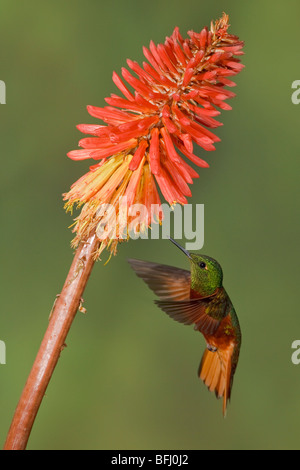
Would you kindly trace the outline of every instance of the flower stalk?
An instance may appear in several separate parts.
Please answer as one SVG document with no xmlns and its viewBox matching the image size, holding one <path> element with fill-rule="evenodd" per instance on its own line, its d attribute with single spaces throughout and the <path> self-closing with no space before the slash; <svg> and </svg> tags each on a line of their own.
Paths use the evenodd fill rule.
<svg viewBox="0 0 300 470">
<path fill-rule="evenodd" d="M 64 348 L 67 335 L 78 310 L 83 294 L 95 261 L 95 253 L 98 249 L 99 245 L 99 241 L 94 233 L 87 241 L 80 244 L 77 250 L 69 272 L 61 293 L 58 297 L 50 316 L 49 324 L 39 350 L 16 409 L 7 437 L 3 450 L 25 450 L 33 424 L 51 378 L 61 353 Z"/>
</svg>

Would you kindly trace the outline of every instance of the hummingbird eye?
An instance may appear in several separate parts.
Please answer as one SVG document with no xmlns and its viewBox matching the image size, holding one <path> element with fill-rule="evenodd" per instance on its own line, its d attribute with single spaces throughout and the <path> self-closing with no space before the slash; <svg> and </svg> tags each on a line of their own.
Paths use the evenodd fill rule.
<svg viewBox="0 0 300 470">
<path fill-rule="evenodd" d="M 205 269 L 206 267 L 206 263 L 204 262 L 200 262 L 199 265 L 200 268 Z"/>
</svg>

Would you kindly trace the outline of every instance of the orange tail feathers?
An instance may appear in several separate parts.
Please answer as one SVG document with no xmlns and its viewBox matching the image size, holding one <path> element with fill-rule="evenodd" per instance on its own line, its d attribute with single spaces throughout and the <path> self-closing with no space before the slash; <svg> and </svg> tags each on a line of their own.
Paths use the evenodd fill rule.
<svg viewBox="0 0 300 470">
<path fill-rule="evenodd" d="M 224 349 L 219 349 L 215 352 L 206 349 L 203 355 L 199 368 L 199 376 L 203 381 L 210 391 L 215 392 L 217 398 L 223 397 L 223 415 L 226 417 L 227 403 L 230 397 L 232 382 L 232 372 L 231 361 L 234 348 L 234 344 L 232 343 Z"/>
</svg>

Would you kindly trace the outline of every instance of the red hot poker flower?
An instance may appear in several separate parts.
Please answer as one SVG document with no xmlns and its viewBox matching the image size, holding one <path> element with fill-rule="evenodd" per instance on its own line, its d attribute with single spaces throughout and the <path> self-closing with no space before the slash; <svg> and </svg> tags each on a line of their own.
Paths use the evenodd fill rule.
<svg viewBox="0 0 300 470">
<path fill-rule="evenodd" d="M 236 36 L 228 34 L 228 16 L 224 13 L 222 18 L 211 24 L 210 31 L 206 27 L 199 33 L 188 31 L 188 39 L 183 39 L 178 28 L 161 44 L 155 45 L 151 40 L 149 49 L 143 49 L 147 61 L 142 66 L 128 59 L 127 63 L 132 72 L 122 68 L 122 78 L 114 71 L 112 79 L 124 97 L 114 94 L 104 100 L 109 104 L 103 108 L 88 106 L 88 112 L 94 117 L 101 119 L 106 125 L 82 124 L 77 126 L 80 131 L 91 136 L 80 140 L 79 145 L 82 149 L 72 151 L 67 155 L 74 160 L 92 159 L 98 163 L 90 167 L 90 171 L 76 182 L 65 196 L 67 210 L 72 210 L 74 204 L 84 207 L 75 222 L 76 239 L 72 242 L 75 246 L 89 235 L 103 220 L 103 213 L 97 212 L 101 205 L 110 203 L 120 212 L 119 197 L 126 196 L 128 206 L 140 202 L 150 209 L 152 204 L 161 204 L 157 186 L 169 204 L 186 204 L 191 192 L 189 185 L 200 175 L 189 165 L 187 160 L 200 167 L 207 168 L 208 163 L 193 153 L 194 143 L 208 151 L 215 150 L 215 143 L 221 140 L 210 130 L 223 125 L 214 118 L 221 113 L 217 108 L 227 110 L 231 109 L 226 100 L 236 95 L 224 87 L 236 86 L 229 78 L 240 72 L 244 66 L 236 56 L 242 56 L 243 42 Z M 114 240 L 107 234 L 101 245 L 100 252 L 107 246 L 115 253 L 118 241 L 125 239 L 119 232 L 120 227 L 116 227 Z M 162 215 L 160 211 L 154 213 L 150 211 L 143 222 L 146 227 L 154 220 L 161 222 Z"/>
</svg>

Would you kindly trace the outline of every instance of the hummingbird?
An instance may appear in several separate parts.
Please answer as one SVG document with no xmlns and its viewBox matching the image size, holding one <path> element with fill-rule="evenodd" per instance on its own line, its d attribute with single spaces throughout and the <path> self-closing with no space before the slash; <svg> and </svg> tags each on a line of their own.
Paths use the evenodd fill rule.
<svg viewBox="0 0 300 470">
<path fill-rule="evenodd" d="M 211 392 L 215 392 L 217 398 L 223 398 L 223 415 L 226 416 L 227 404 L 230 399 L 234 376 L 238 362 L 242 337 L 238 318 L 232 303 L 223 285 L 223 273 L 220 264 L 214 259 L 206 255 L 190 253 L 177 243 L 173 238 L 169 239 L 186 255 L 190 262 L 190 271 L 171 266 L 134 259 L 127 260 L 137 275 L 144 280 L 149 287 L 159 298 L 155 303 L 159 307 L 173 319 L 186 325 L 194 325 L 194 329 L 202 334 L 206 342 L 206 348 L 202 357 L 198 371 L 198 375 Z"/>
</svg>

